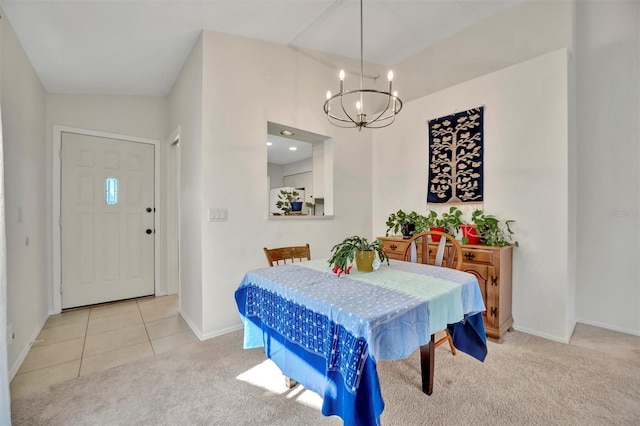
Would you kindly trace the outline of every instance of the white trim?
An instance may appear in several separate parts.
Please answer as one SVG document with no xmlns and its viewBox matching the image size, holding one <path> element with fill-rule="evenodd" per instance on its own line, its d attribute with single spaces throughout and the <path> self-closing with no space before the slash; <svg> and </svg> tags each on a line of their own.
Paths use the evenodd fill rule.
<svg viewBox="0 0 640 426">
<path fill-rule="evenodd" d="M 166 182 L 165 197 L 166 207 L 165 230 L 167 230 L 165 251 L 167 256 L 167 264 L 172 258 L 168 253 L 176 248 L 169 240 L 177 242 L 177 292 L 180 306 L 181 295 L 180 274 L 181 267 L 180 244 L 180 164 L 180 149 L 179 144 L 181 137 L 181 127 L 179 124 L 165 141 L 167 146 L 166 165 Z M 168 280 L 173 277 L 166 268 L 166 292 L 170 293 Z M 176 223 L 175 235 L 169 234 L 170 220 Z M 168 203 L 175 202 L 175 206 L 173 207 Z M 174 218 L 172 208 L 175 208 L 175 216 Z M 172 181 L 177 177 L 177 182 Z M 175 149 L 175 156 L 173 151 Z"/>
<path fill-rule="evenodd" d="M 583 319 L 577 319 L 576 322 L 605 329 L 609 330 L 623 333 L 638 336 L 640 336 L 640 331 L 633 329 L 618 327 L 594 321 L 587 320 Z"/>
<path fill-rule="evenodd" d="M 61 138 L 63 132 L 128 141 L 132 142 L 145 143 L 154 145 L 154 190 L 155 204 L 154 221 L 155 225 L 154 242 L 155 246 L 154 255 L 154 293 L 163 286 L 159 282 L 164 278 L 160 271 L 160 249 L 161 245 L 160 232 L 160 209 L 158 208 L 160 201 L 160 140 L 150 139 L 80 128 L 57 125 L 53 125 L 52 170 L 52 249 L 53 265 L 52 298 L 50 302 L 51 312 L 55 314 L 61 312 L 61 261 L 60 244 L 61 240 L 60 223 L 61 167 L 60 155 L 61 145 Z"/>
<path fill-rule="evenodd" d="M 554 341 L 567 344 L 569 343 L 570 338 L 560 338 L 556 336 L 538 332 L 538 331 L 520 327 L 515 327 L 514 325 L 513 329 L 517 331 L 522 332 L 543 338 Z"/>
<path fill-rule="evenodd" d="M 9 370 L 9 381 L 12 381 L 28 354 L 31 348 L 36 341 L 37 337 L 40 333 L 49 317 L 48 313 L 41 320 L 39 324 L 34 333 L 33 333 L 25 346 L 18 356 L 14 363 Z"/>
<path fill-rule="evenodd" d="M 213 332 L 207 333 L 203 333 L 196 327 L 194 322 L 180 309 L 180 314 L 191 330 L 197 338 L 201 341 L 216 337 L 243 329 L 243 324 L 238 325 L 229 327 Z"/>
</svg>

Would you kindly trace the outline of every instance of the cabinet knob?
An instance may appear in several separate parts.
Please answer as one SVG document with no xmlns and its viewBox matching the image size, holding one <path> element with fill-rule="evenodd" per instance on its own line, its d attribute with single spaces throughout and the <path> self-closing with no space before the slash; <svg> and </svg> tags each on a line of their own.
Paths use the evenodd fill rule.
<svg viewBox="0 0 640 426">
<path fill-rule="evenodd" d="M 475 254 L 474 254 L 470 252 L 466 252 L 464 256 L 467 260 L 471 260 L 475 258 Z"/>
<path fill-rule="evenodd" d="M 394 244 L 391 244 L 390 247 L 391 250 L 395 251 L 397 248 L 398 247 Z"/>
</svg>

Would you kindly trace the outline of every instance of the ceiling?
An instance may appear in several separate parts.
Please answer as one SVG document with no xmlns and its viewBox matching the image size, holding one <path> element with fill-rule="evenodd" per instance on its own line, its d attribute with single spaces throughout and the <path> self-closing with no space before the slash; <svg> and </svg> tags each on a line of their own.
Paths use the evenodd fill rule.
<svg viewBox="0 0 640 426">
<path fill-rule="evenodd" d="M 101 0 L 68 1 L 64 0 L 0 0 L 0 4 L 47 91 L 53 93 L 153 95 L 166 96 L 200 33 L 204 29 L 264 40 L 302 49 L 310 49 L 360 59 L 359 1 L 354 0 L 156 0 L 105 1 Z M 391 66 L 521 0 L 366 0 L 364 4 L 364 61 Z"/>
<path fill-rule="evenodd" d="M 312 158 L 313 144 L 322 143 L 330 137 L 272 122 L 268 122 L 267 129 L 267 162 L 279 165 L 285 165 Z"/>
</svg>

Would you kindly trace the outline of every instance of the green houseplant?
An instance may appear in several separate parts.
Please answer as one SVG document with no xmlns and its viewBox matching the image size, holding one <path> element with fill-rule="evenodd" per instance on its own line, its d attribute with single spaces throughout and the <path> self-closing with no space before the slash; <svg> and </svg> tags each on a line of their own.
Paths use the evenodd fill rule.
<svg viewBox="0 0 640 426">
<path fill-rule="evenodd" d="M 309 216 L 310 215 L 313 215 L 313 211 L 315 206 L 314 203 L 310 202 L 305 202 L 305 206 L 307 207 Z"/>
<path fill-rule="evenodd" d="M 510 226 L 515 220 L 507 220 L 502 223 L 499 219 L 492 215 L 486 215 L 483 210 L 477 210 L 472 213 L 471 222 L 476 226 L 478 235 L 480 236 L 482 242 L 488 245 L 495 246 L 506 246 L 511 245 L 518 246 L 518 242 L 513 240 L 514 233 Z M 465 242 L 463 236 L 463 244 Z"/>
<path fill-rule="evenodd" d="M 462 224 L 464 223 L 462 217 L 463 212 L 453 205 L 448 212 L 442 213 L 442 220 L 441 225 L 445 228 L 447 233 L 453 235 L 460 230 Z"/>
<path fill-rule="evenodd" d="M 426 217 L 425 227 L 432 231 L 447 232 L 445 220 L 439 217 L 436 211 L 431 210 Z M 431 235 L 432 240 L 435 242 L 440 242 L 440 235 Z"/>
<path fill-rule="evenodd" d="M 389 261 L 387 254 L 384 251 L 383 242 L 379 239 L 369 242 L 366 238 L 355 235 L 344 239 L 344 240 L 333 247 L 331 251 L 332 255 L 328 262 L 334 273 L 340 275 L 343 273 L 349 274 L 351 269 L 351 263 L 356 259 L 356 265 L 359 271 L 372 271 L 372 263 L 377 255 L 380 261 L 386 261 L 388 265 Z M 359 258 L 363 261 L 358 263 Z M 364 259 L 369 257 L 369 261 Z"/>
<path fill-rule="evenodd" d="M 413 211 L 407 213 L 402 210 L 399 210 L 395 213 L 391 213 L 386 222 L 387 227 L 386 236 L 389 236 L 390 231 L 393 231 L 397 235 L 399 231 L 403 236 L 408 237 L 416 233 L 422 232 L 428 228 L 428 218 Z"/>
<path fill-rule="evenodd" d="M 276 207 L 281 210 L 282 210 L 284 215 L 289 215 L 293 211 L 301 211 L 301 204 L 299 194 L 295 189 L 290 191 L 286 190 L 280 190 L 280 194 L 278 194 L 278 200 L 276 203 Z"/>
</svg>

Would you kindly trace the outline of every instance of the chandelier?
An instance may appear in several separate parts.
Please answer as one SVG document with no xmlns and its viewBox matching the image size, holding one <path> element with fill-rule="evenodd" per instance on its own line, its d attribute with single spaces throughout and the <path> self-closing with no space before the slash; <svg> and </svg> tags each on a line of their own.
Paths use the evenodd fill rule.
<svg viewBox="0 0 640 426">
<path fill-rule="evenodd" d="M 391 125 L 402 108 L 403 104 L 397 95 L 396 91 L 392 92 L 393 71 L 388 72 L 388 91 L 383 91 L 372 89 L 365 89 L 363 85 L 364 72 L 363 59 L 363 0 L 360 0 L 360 89 L 344 90 L 345 71 L 341 70 L 339 74 L 340 84 L 340 92 L 333 96 L 329 90 L 326 95 L 327 99 L 324 105 L 324 111 L 330 123 L 336 126 L 346 128 L 356 128 L 360 131 L 363 127 L 370 128 L 382 128 Z M 376 108 L 382 112 L 366 113 L 365 105 L 371 109 Z"/>
</svg>

